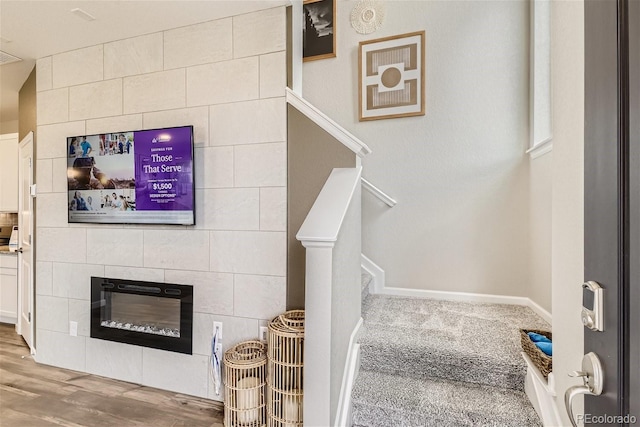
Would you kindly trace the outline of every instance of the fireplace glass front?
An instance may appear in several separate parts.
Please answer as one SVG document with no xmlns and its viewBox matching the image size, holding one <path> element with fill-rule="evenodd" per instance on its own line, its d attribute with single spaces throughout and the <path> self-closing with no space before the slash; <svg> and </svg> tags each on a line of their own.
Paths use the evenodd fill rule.
<svg viewBox="0 0 640 427">
<path fill-rule="evenodd" d="M 193 286 L 92 277 L 91 337 L 191 354 L 192 348 Z"/>
</svg>

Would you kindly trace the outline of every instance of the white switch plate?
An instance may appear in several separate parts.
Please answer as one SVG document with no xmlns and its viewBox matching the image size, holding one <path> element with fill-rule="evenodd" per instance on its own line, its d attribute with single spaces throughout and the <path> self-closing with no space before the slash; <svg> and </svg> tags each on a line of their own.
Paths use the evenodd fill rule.
<svg viewBox="0 0 640 427">
<path fill-rule="evenodd" d="M 78 330 L 78 322 L 74 321 L 70 321 L 69 330 L 70 337 L 71 336 L 77 336 Z"/>
<path fill-rule="evenodd" d="M 259 339 L 263 341 L 267 341 L 268 337 L 268 328 L 265 326 L 260 326 L 259 331 Z"/>
</svg>

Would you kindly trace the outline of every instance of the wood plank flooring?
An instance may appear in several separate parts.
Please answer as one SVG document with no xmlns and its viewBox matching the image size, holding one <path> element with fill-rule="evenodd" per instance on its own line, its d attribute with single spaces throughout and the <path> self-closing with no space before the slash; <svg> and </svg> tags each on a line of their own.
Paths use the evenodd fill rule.
<svg viewBox="0 0 640 427">
<path fill-rule="evenodd" d="M 40 427 L 53 426 L 76 427 L 126 427 L 130 426 L 177 427 L 223 427 L 222 405 L 217 402 L 69 370 L 37 364 L 29 354 L 28 348 L 20 336 L 16 334 L 14 325 L 0 324 L 0 427 Z"/>
</svg>

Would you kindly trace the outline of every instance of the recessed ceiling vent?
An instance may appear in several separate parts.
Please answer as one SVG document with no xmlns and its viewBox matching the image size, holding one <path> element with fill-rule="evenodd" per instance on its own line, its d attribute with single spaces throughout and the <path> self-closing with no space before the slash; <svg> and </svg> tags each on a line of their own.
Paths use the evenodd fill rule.
<svg viewBox="0 0 640 427">
<path fill-rule="evenodd" d="M 15 62 L 21 61 L 22 59 L 18 57 L 14 56 L 3 51 L 0 51 L 0 65 L 3 65 Z"/>
</svg>

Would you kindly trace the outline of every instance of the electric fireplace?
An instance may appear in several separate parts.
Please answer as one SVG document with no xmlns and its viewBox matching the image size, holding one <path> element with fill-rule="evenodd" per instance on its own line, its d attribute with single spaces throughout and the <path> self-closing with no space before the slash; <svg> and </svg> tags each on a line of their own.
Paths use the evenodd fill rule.
<svg viewBox="0 0 640 427">
<path fill-rule="evenodd" d="M 182 285 L 96 277 L 91 277 L 91 337 L 188 354 L 192 354 L 193 294 L 193 287 L 189 285 Z"/>
</svg>

